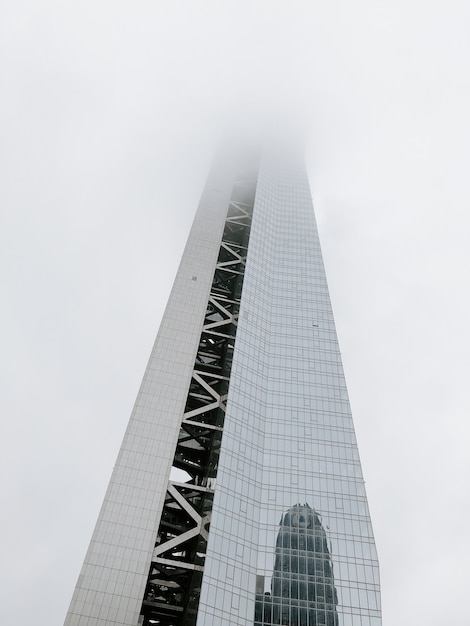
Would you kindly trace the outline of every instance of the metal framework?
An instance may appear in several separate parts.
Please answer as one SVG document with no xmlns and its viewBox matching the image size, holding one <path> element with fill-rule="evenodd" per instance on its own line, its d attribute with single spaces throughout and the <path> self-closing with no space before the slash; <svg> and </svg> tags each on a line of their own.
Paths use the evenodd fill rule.
<svg viewBox="0 0 470 626">
<path fill-rule="evenodd" d="M 163 626 L 195 626 L 209 530 L 231 368 L 255 193 L 254 181 L 243 179 L 235 183 L 228 211 L 197 353 L 173 462 L 174 473 L 188 477 L 187 482 L 169 481 L 141 611 L 140 623 L 146 626 L 157 624 Z"/>
</svg>

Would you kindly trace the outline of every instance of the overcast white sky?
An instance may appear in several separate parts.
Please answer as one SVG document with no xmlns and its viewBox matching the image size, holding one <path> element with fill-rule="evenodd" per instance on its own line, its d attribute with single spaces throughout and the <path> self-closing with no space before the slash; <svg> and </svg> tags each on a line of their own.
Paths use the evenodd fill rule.
<svg viewBox="0 0 470 626">
<path fill-rule="evenodd" d="M 470 216 L 470 5 L 466 0 L 250 1 L 17 1 L 3 4 L 0 17 L 1 298 L 1 494 L 0 623 L 57 626 L 62 624 L 218 139 L 233 122 L 248 126 L 254 119 L 282 112 L 302 126 L 309 149 L 308 166 L 381 565 L 384 626 L 468 624 L 468 608 L 464 603 L 470 584 L 469 482 Z"/>
</svg>

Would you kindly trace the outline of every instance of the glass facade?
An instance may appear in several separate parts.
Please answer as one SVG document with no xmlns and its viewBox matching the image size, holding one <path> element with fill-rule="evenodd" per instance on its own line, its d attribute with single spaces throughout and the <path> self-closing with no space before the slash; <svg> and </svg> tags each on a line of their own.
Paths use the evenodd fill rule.
<svg viewBox="0 0 470 626">
<path fill-rule="evenodd" d="M 226 416 L 197 626 L 286 624 L 298 626 L 380 626 L 380 609 L 378 564 L 359 458 L 308 183 L 302 167 L 290 160 L 264 160 L 259 173 Z"/>
<path fill-rule="evenodd" d="M 65 624 L 69 626 L 252 626 L 381 626 L 378 564 L 362 474 L 307 177 L 303 165 L 290 155 L 268 155 L 256 167 L 222 166 L 209 177 L 107 492 Z"/>
</svg>

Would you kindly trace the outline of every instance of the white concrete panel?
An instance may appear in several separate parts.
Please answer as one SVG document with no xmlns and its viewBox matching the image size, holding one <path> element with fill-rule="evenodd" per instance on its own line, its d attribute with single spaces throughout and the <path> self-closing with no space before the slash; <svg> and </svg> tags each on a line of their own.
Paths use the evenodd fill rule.
<svg viewBox="0 0 470 626">
<path fill-rule="evenodd" d="M 202 196 L 175 281 L 123 441 L 64 625 L 133 626 L 137 624 L 176 444 L 194 363 L 232 187 L 231 178 L 220 171 L 211 176 Z"/>
</svg>

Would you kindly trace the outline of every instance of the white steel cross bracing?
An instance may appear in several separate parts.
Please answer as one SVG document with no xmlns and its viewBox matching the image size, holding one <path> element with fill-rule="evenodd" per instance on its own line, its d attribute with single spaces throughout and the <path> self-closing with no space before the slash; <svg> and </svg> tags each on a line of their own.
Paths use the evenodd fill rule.
<svg viewBox="0 0 470 626">
<path fill-rule="evenodd" d="M 142 625 L 158 623 L 164 626 L 191 626 L 195 625 L 201 581 L 208 538 L 219 454 L 230 378 L 230 371 L 237 327 L 241 293 L 254 198 L 254 182 L 241 181 L 234 189 L 228 212 L 201 334 L 200 342 L 172 467 L 189 475 L 188 482 L 169 481 L 141 612 Z"/>
</svg>

